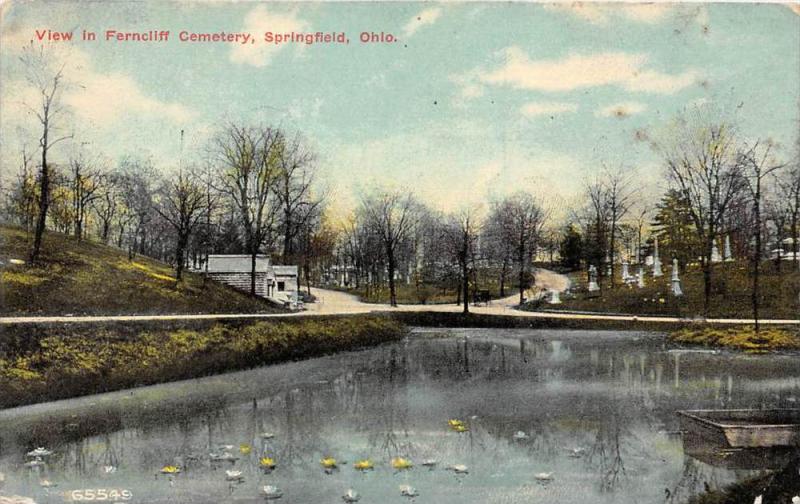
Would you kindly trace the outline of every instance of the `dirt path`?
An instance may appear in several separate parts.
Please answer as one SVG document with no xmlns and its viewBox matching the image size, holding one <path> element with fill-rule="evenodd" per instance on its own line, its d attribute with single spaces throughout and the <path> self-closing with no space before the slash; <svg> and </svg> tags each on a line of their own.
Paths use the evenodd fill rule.
<svg viewBox="0 0 800 504">
<path fill-rule="evenodd" d="M 305 311 L 291 314 L 226 314 L 178 315 L 74 316 L 0 317 L 0 324 L 51 323 L 85 322 L 171 320 L 262 319 L 319 315 L 350 314 L 382 312 L 425 312 L 458 313 L 463 307 L 453 304 L 423 305 L 403 305 L 393 308 L 385 304 L 373 304 L 361 302 L 356 296 L 342 292 L 324 289 L 312 288 L 312 294 L 317 298 L 317 302 L 308 304 Z M 610 315 L 558 312 L 535 312 L 515 310 L 519 298 L 517 294 L 493 301 L 487 306 L 470 306 L 470 311 L 475 314 L 513 316 L 519 317 L 553 319 L 592 320 L 623 321 L 641 321 L 661 323 L 696 322 L 696 320 L 661 316 Z M 548 270 L 538 269 L 536 273 L 536 286 L 543 290 L 553 289 L 562 292 L 570 286 L 568 277 Z M 752 319 L 707 319 L 708 323 L 729 324 L 753 324 Z M 763 324 L 800 325 L 800 320 L 771 319 L 759 321 Z"/>
</svg>

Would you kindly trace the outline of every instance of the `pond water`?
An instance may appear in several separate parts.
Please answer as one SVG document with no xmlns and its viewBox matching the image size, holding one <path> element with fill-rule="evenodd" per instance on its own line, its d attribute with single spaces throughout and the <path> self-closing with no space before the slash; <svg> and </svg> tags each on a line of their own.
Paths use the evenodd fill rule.
<svg viewBox="0 0 800 504">
<path fill-rule="evenodd" d="M 800 393 L 800 358 L 788 355 L 750 356 L 739 354 L 684 351 L 669 346 L 662 335 L 651 333 L 552 330 L 446 329 L 416 330 L 405 341 L 367 350 L 188 381 L 0 411 L 0 472 L 5 473 L 5 494 L 27 495 L 42 503 L 111 495 L 121 502 L 124 489 L 135 503 L 182 503 L 265 502 L 262 487 L 274 484 L 284 493 L 279 503 L 339 503 L 349 487 L 361 494 L 361 503 L 593 503 L 638 503 L 683 502 L 688 496 L 753 474 L 707 465 L 684 455 L 675 410 L 704 408 L 795 407 Z M 25 468 L 26 452 L 41 445 L 53 451 L 40 468 Z M 399 455 L 414 463 L 413 469 L 396 471 L 389 460 Z M 327 475 L 319 461 L 326 456 L 337 458 L 340 468 Z M 268 475 L 259 468 L 260 456 L 273 457 L 278 467 Z M 208 454 L 227 451 L 239 459 L 233 462 L 211 462 Z M 352 464 L 365 457 L 374 461 L 374 471 L 358 472 Z M 412 485 L 420 495 L 412 499 L 401 495 L 399 485 Z M 165 464 L 183 469 L 176 477 L 158 474 Z M 461 419 L 468 429 L 460 433 L 448 426 L 448 419 Z M 226 470 L 241 471 L 243 482 L 226 482 Z M 466 464 L 468 474 L 457 474 L 446 466 Z M 421 465 L 426 458 L 439 461 L 433 470 Z M 273 439 L 262 439 L 263 432 L 274 433 Z M 58 486 L 42 487 L 42 478 Z M 535 478 L 539 473 L 551 473 L 548 479 Z"/>
</svg>

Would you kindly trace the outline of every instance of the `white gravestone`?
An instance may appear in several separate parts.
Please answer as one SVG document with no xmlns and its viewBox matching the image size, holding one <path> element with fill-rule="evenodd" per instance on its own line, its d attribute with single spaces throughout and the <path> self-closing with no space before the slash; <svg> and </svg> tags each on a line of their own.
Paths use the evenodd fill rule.
<svg viewBox="0 0 800 504">
<path fill-rule="evenodd" d="M 671 282 L 671 288 L 673 296 L 679 297 L 683 295 L 680 279 L 679 280 L 678 259 L 673 259 L 672 273 Z"/>
<path fill-rule="evenodd" d="M 592 292 L 600 290 L 597 282 L 597 270 L 594 265 L 590 265 L 588 270 L 589 276 L 588 291 Z"/>
<path fill-rule="evenodd" d="M 726 234 L 724 245 L 724 260 L 725 262 L 729 262 L 733 261 L 731 246 L 730 236 Z"/>
<path fill-rule="evenodd" d="M 659 277 L 663 276 L 661 262 L 659 257 L 658 240 L 656 237 L 654 240 L 653 269 L 653 277 Z"/>
<path fill-rule="evenodd" d="M 712 248 L 711 261 L 713 263 L 717 263 L 722 262 L 722 258 L 718 249 L 717 245 L 716 240 L 714 240 Z"/>
</svg>

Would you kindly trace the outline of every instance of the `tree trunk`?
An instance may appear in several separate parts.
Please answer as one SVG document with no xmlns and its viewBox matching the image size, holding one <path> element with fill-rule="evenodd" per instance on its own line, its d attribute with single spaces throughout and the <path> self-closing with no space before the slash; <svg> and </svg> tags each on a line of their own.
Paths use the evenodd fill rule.
<svg viewBox="0 0 800 504">
<path fill-rule="evenodd" d="M 615 260 L 616 222 L 616 212 L 612 216 L 612 222 L 610 232 L 609 256 L 610 260 L 611 271 L 610 278 L 610 284 L 612 291 L 615 287 Z"/>
<path fill-rule="evenodd" d="M 702 267 L 703 267 L 704 293 L 704 306 L 703 313 L 705 317 L 709 317 L 710 307 L 711 290 L 712 280 L 712 262 L 711 260 L 713 243 L 713 239 L 707 243 L 705 256 Z"/>
<path fill-rule="evenodd" d="M 396 293 L 395 278 L 395 260 L 393 250 L 389 249 L 388 254 L 388 266 L 390 297 L 390 304 L 393 308 L 397 306 Z"/>
<path fill-rule="evenodd" d="M 524 281 L 525 264 L 524 261 L 524 250 L 521 248 L 518 255 L 519 265 L 518 281 L 519 283 L 519 300 L 520 306 L 524 301 L 524 288 L 525 290 Z"/>
<path fill-rule="evenodd" d="M 34 234 L 34 241 L 30 255 L 30 262 L 35 263 L 39 256 L 43 234 L 45 229 L 47 213 L 49 206 L 49 170 L 47 164 L 47 146 L 42 148 L 42 161 L 40 185 L 39 211 Z"/>
<path fill-rule="evenodd" d="M 500 283 L 500 298 L 505 297 L 505 287 L 508 265 L 508 261 L 507 257 L 504 257 L 502 265 Z"/>
<path fill-rule="evenodd" d="M 469 295 L 468 291 L 469 287 L 468 266 L 467 255 L 468 255 L 466 243 L 462 252 L 462 276 L 463 298 L 463 313 L 468 315 L 469 311 Z"/>
<path fill-rule="evenodd" d="M 254 247 L 251 247 L 251 269 L 250 296 L 256 296 L 256 270 L 257 250 L 254 250 Z"/>
<path fill-rule="evenodd" d="M 755 219 L 755 248 L 753 256 L 754 265 L 753 270 L 753 279 L 751 297 L 755 331 L 757 336 L 760 330 L 759 323 L 759 290 L 761 251 L 761 211 L 760 204 L 761 188 L 760 190 L 761 177 L 760 173 L 757 173 L 756 180 L 756 186 L 754 207 Z"/>
<path fill-rule="evenodd" d="M 188 238 L 187 233 L 183 231 L 179 231 L 178 236 L 175 255 L 176 261 L 176 284 L 181 282 L 183 278 L 184 262 L 184 255 Z"/>
</svg>

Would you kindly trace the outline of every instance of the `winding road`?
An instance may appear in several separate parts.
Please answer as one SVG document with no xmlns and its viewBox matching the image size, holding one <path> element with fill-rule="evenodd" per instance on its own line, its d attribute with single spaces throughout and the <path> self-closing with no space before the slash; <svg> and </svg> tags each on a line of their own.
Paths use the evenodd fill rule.
<svg viewBox="0 0 800 504">
<path fill-rule="evenodd" d="M 0 317 L 0 325 L 50 323 L 75 323 L 125 321 L 157 321 L 247 319 L 263 319 L 325 315 L 391 312 L 415 312 L 460 313 L 463 307 L 453 304 L 417 305 L 400 305 L 394 308 L 384 304 L 374 304 L 362 302 L 355 296 L 343 292 L 312 287 L 311 292 L 317 299 L 316 303 L 307 304 L 305 311 L 293 313 L 263 314 L 256 313 L 246 314 L 183 314 L 149 315 L 85 316 L 22 316 Z M 470 312 L 481 315 L 510 316 L 527 318 L 612 321 L 648 322 L 669 324 L 699 322 L 740 325 L 753 323 L 752 318 L 697 319 L 663 316 L 651 316 L 543 311 L 523 311 L 515 309 L 520 295 L 516 294 L 498 300 L 494 300 L 485 306 L 471 305 Z M 563 292 L 570 287 L 570 280 L 565 276 L 548 270 L 540 269 L 536 273 L 536 285 L 540 291 L 555 290 Z M 800 319 L 763 319 L 758 322 L 767 325 L 800 325 Z"/>
</svg>

